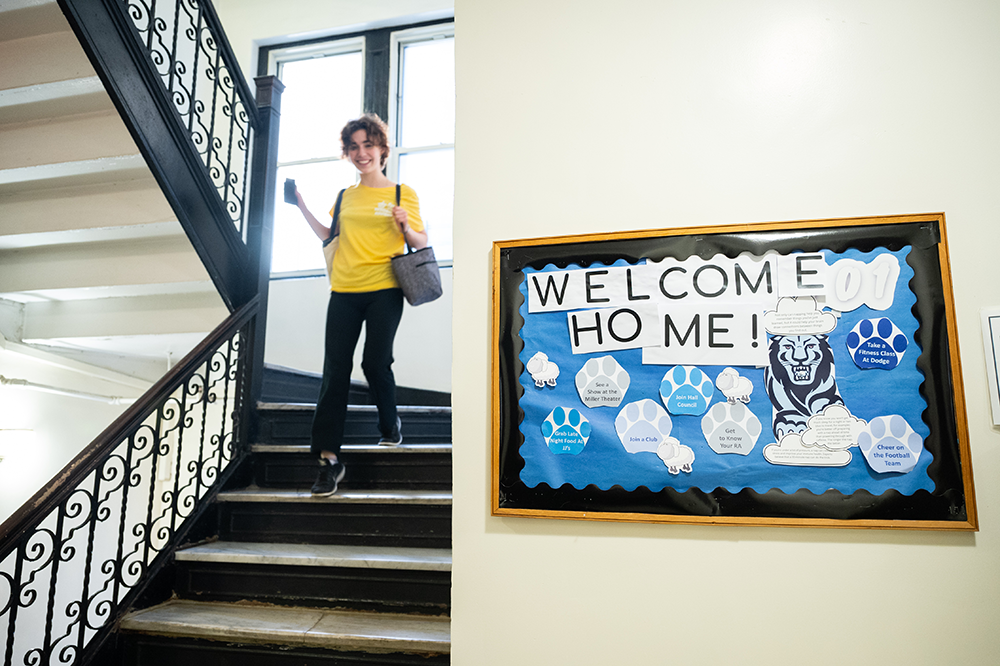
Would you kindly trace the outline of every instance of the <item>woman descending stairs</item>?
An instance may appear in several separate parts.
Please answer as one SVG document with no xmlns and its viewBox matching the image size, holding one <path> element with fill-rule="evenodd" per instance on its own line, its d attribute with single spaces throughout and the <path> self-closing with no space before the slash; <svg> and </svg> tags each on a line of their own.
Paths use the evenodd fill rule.
<svg viewBox="0 0 1000 666">
<path fill-rule="evenodd" d="M 217 539 L 181 550 L 176 555 L 173 597 L 165 603 L 129 614 L 122 622 L 118 645 L 123 664 L 147 666 L 184 663 L 239 666 L 338 664 L 432 665 L 449 663 L 450 639 L 451 523 L 451 415 L 449 407 L 399 407 L 406 439 L 399 447 L 379 446 L 374 406 L 351 406 L 346 443 L 341 452 L 348 471 L 335 496 L 314 498 L 308 490 L 315 478 L 316 462 L 307 445 L 312 405 L 267 403 L 259 405 L 261 440 L 252 447 L 252 483 L 219 493 L 213 517 Z"/>
</svg>

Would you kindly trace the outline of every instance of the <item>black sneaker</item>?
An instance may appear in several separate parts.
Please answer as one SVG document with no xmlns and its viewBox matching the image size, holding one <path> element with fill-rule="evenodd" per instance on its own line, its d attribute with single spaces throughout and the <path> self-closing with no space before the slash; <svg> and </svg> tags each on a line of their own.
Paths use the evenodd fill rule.
<svg viewBox="0 0 1000 666">
<path fill-rule="evenodd" d="M 398 446 L 402 443 L 401 428 L 401 420 L 397 415 L 396 424 L 393 432 L 388 436 L 384 435 L 380 438 L 378 444 L 382 446 Z"/>
<path fill-rule="evenodd" d="M 323 497 L 333 495 L 337 490 L 339 482 L 344 478 L 346 471 L 345 466 L 338 461 L 332 462 L 324 458 L 319 458 L 320 469 L 316 481 L 312 487 L 311 492 L 313 496 Z"/>
</svg>

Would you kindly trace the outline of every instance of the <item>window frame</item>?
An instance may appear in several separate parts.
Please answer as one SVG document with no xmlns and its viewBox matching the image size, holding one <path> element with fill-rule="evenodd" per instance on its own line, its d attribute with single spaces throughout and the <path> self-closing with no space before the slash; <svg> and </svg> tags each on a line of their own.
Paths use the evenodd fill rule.
<svg viewBox="0 0 1000 666">
<path fill-rule="evenodd" d="M 423 21 L 403 22 L 303 39 L 260 46 L 258 53 L 258 75 L 277 75 L 280 63 L 353 51 L 347 44 L 361 44 L 363 69 L 362 78 L 362 112 L 371 112 L 386 120 L 389 132 L 390 159 L 386 166 L 387 177 L 397 179 L 399 148 L 397 144 L 398 131 L 400 63 L 401 50 L 406 44 L 425 40 L 427 35 L 439 35 L 454 38 L 454 17 L 451 13 Z M 324 268 L 271 273 L 271 279 L 310 277 L 325 275 Z M 327 157 L 278 163 L 276 167 L 335 161 Z M 423 147 L 423 150 L 448 148 L 455 149 L 454 143 Z M 444 267 L 451 266 L 451 260 L 438 262 Z"/>
<path fill-rule="evenodd" d="M 390 38 L 390 79 L 389 98 L 390 102 L 387 116 L 387 123 L 389 130 L 390 154 L 387 166 L 388 177 L 399 182 L 399 160 L 404 155 L 441 150 L 451 150 L 454 156 L 455 145 L 454 138 L 451 143 L 415 146 L 400 146 L 402 91 L 403 63 L 403 51 L 406 46 L 436 39 L 454 39 L 455 33 L 454 22 L 439 24 L 400 29 L 392 32 Z M 450 258 L 445 260 L 437 260 L 441 267 L 451 267 L 454 259 Z M 455 224 L 452 217 L 452 230 Z"/>
</svg>

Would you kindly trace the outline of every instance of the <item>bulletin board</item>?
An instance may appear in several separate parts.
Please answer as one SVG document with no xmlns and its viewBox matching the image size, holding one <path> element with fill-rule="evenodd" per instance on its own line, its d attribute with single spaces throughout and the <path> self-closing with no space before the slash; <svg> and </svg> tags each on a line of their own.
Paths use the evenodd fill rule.
<svg viewBox="0 0 1000 666">
<path fill-rule="evenodd" d="M 977 518 L 943 213 L 655 230 L 495 242 L 493 249 L 493 420 L 492 515 L 504 516 L 705 524 L 976 530 Z"/>
</svg>

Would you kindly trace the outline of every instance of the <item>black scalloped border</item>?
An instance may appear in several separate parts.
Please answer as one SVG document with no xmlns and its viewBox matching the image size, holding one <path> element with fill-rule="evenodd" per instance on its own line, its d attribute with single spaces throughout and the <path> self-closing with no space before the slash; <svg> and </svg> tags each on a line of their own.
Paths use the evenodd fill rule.
<svg viewBox="0 0 1000 666">
<path fill-rule="evenodd" d="M 559 243 L 502 248 L 499 260 L 499 339 L 498 358 L 500 427 L 498 508 L 596 513 L 622 513 L 701 517 L 739 517 L 906 521 L 968 521 L 960 450 L 939 248 L 941 229 L 937 219 L 913 222 L 797 228 L 727 233 L 711 233 Z M 863 490 L 848 495 L 832 490 L 817 495 L 804 489 L 790 494 L 774 489 L 761 494 L 747 488 L 735 494 L 719 488 L 709 493 L 696 488 L 681 492 L 669 487 L 655 493 L 644 486 L 628 492 L 618 485 L 604 491 L 593 485 L 578 490 L 568 483 L 556 489 L 544 484 L 529 489 L 518 476 L 525 463 L 519 452 L 523 437 L 518 429 L 523 415 L 518 403 L 523 390 L 518 380 L 523 369 L 519 356 L 523 346 L 519 334 L 524 322 L 518 311 L 522 301 L 519 288 L 525 267 L 608 264 L 621 259 L 633 263 L 643 258 L 658 260 L 668 257 L 683 260 L 693 255 L 706 259 L 721 253 L 732 259 L 745 252 L 759 256 L 772 249 L 780 253 L 826 249 L 839 253 L 851 248 L 867 252 L 882 248 L 895 251 L 911 245 L 907 261 L 915 274 L 909 285 L 917 299 L 912 311 L 919 324 L 915 336 L 922 351 L 916 365 L 925 377 L 919 388 L 928 405 L 922 417 L 931 432 L 923 443 L 934 459 L 927 472 L 935 484 L 934 492 L 921 491 L 909 496 L 892 490 L 877 496 Z"/>
</svg>

